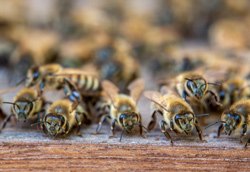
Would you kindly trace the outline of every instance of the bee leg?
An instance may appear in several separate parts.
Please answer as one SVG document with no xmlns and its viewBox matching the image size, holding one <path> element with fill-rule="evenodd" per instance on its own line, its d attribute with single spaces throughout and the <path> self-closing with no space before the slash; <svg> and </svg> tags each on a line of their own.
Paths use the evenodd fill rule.
<svg viewBox="0 0 250 172">
<path fill-rule="evenodd" d="M 224 129 L 224 125 L 222 124 L 221 124 L 218 129 L 217 136 L 214 138 L 219 138 L 221 134 Z"/>
<path fill-rule="evenodd" d="M 195 125 L 196 129 L 197 133 L 198 132 L 200 140 L 203 142 L 205 142 L 205 140 L 203 140 L 203 133 L 197 120 Z"/>
<path fill-rule="evenodd" d="M 165 137 L 171 140 L 171 146 L 173 146 L 173 140 L 171 136 L 167 131 L 165 127 L 166 124 L 167 126 L 167 123 L 166 122 L 162 120 L 160 123 L 160 127 L 162 132 L 164 133 Z"/>
<path fill-rule="evenodd" d="M 0 119 L 5 119 L 7 115 L 3 112 L 1 108 L 0 109 Z"/>
<path fill-rule="evenodd" d="M 187 101 L 186 98 L 186 91 L 185 90 L 182 92 L 182 96 L 185 101 Z"/>
<path fill-rule="evenodd" d="M 112 136 L 109 136 L 109 140 L 110 139 L 115 137 L 115 126 L 116 120 L 115 118 L 112 122 L 111 128 L 112 132 Z"/>
<path fill-rule="evenodd" d="M 79 103 L 79 102 L 83 101 L 81 99 L 81 95 L 77 87 L 70 81 L 66 78 L 64 78 L 63 84 L 63 88 L 64 92 L 69 99 L 73 102 L 75 102 L 72 105 L 72 109 L 75 109 Z"/>
<path fill-rule="evenodd" d="M 245 149 L 246 147 L 247 149 L 248 143 L 250 143 L 250 138 L 249 138 L 245 145 Z"/>
<path fill-rule="evenodd" d="M 90 117 L 87 113 L 83 113 L 84 119 L 84 123 L 87 124 L 91 124 L 92 121 Z"/>
<path fill-rule="evenodd" d="M 162 112 L 158 110 L 155 110 L 152 115 L 152 119 L 149 124 L 148 126 L 148 130 L 150 131 L 155 127 L 157 119 L 156 117 L 156 113 L 158 112 L 162 114 Z"/>
<path fill-rule="evenodd" d="M 106 118 L 108 115 L 107 114 L 103 114 L 101 117 L 101 118 L 96 129 L 96 134 L 99 134 L 101 130 L 103 124 L 106 119 Z"/>
<path fill-rule="evenodd" d="M 176 135 L 178 135 L 178 131 L 174 129 L 173 120 L 171 120 L 170 123 L 170 129 L 175 132 Z"/>
<path fill-rule="evenodd" d="M 246 135 L 247 129 L 247 125 L 245 123 L 242 128 L 243 128 L 243 132 L 240 138 L 240 142 L 243 143 L 242 139 L 244 139 L 242 138 Z"/>
<path fill-rule="evenodd" d="M 67 136 L 65 135 L 69 133 L 69 123 L 67 122 L 66 124 L 65 133 L 61 134 L 61 137 L 64 138 Z"/>
<path fill-rule="evenodd" d="M 7 123 L 11 118 L 11 117 L 16 115 L 12 114 L 8 116 L 4 119 L 4 120 L 0 129 L 0 132 L 4 129 Z"/>
<path fill-rule="evenodd" d="M 41 96 L 43 93 L 43 92 L 45 85 L 46 81 L 45 83 L 45 79 L 43 79 L 40 85 L 39 92 L 38 91 L 38 96 L 41 97 Z"/>
<path fill-rule="evenodd" d="M 80 122 L 77 115 L 79 114 L 76 114 L 75 117 L 77 123 L 76 130 L 76 134 L 80 137 L 82 137 L 82 134 L 80 132 L 80 127 L 82 123 L 81 124 L 81 120 Z"/>
<path fill-rule="evenodd" d="M 210 93 L 212 96 L 212 98 L 213 96 L 217 105 L 222 106 L 222 104 L 218 102 L 218 98 L 216 94 L 212 91 L 211 90 L 207 90 L 205 94 L 206 94 Z"/>
</svg>

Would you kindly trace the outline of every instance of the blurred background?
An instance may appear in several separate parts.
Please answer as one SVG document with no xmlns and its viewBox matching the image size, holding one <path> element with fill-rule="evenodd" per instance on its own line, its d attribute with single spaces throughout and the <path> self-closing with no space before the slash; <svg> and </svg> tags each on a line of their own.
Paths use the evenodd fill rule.
<svg viewBox="0 0 250 172">
<path fill-rule="evenodd" d="M 249 62 L 250 32 L 250 0 L 226 0 L 222 1 L 214 0 L 191 0 L 187 1 L 181 0 L 101 0 L 21 0 L 0 0 L 0 56 L 1 88 L 13 86 L 25 76 L 28 69 L 33 65 L 41 65 L 51 63 L 59 63 L 66 67 L 75 67 L 92 72 L 96 72 L 101 80 L 108 79 L 117 84 L 124 91 L 128 84 L 137 77 L 144 77 L 147 89 L 156 88 L 158 80 L 171 78 L 180 72 L 202 70 L 210 82 L 214 81 L 221 82 L 233 77 L 238 76 L 248 79 L 250 75 L 248 70 Z"/>
<path fill-rule="evenodd" d="M 223 51 L 223 55 L 229 56 L 231 58 L 237 53 L 242 52 L 246 53 L 249 49 L 250 31 L 250 2 L 247 0 L 226 0 L 222 1 L 214 0 L 192 0 L 188 1 L 178 0 L 129 0 L 125 1 L 117 0 L 105 0 L 101 1 L 97 0 L 21 0 L 0 0 L 0 61 L 1 67 L 7 67 L 13 72 L 18 70 L 18 75 L 24 75 L 29 67 L 34 64 L 39 65 L 55 62 L 59 63 L 66 67 L 84 67 L 89 70 L 95 68 L 94 70 L 109 70 L 103 74 L 102 78 L 112 78 L 113 73 L 117 73 L 124 60 L 127 60 L 125 64 L 132 63 L 137 66 L 137 72 L 139 72 L 139 64 L 148 66 L 154 72 L 173 70 L 173 63 L 176 68 L 175 71 L 187 70 L 192 69 L 198 64 L 205 63 L 202 58 L 198 58 L 197 54 L 183 52 L 186 46 L 190 46 L 195 48 L 206 47 L 212 48 L 217 53 Z M 129 80 L 139 74 L 132 71 Z M 196 56 L 196 60 L 191 60 L 192 56 Z"/>
</svg>

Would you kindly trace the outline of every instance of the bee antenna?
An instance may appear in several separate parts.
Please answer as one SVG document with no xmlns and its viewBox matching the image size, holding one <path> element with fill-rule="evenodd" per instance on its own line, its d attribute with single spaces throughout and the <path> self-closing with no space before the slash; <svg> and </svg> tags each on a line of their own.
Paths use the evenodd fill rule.
<svg viewBox="0 0 250 172">
<path fill-rule="evenodd" d="M 139 125 L 145 129 L 149 134 L 151 132 L 144 126 L 140 123 L 135 123 L 132 125 Z"/>
<path fill-rule="evenodd" d="M 207 116 L 211 115 L 209 114 L 199 114 L 201 115 L 196 115 L 196 117 Z"/>
<path fill-rule="evenodd" d="M 58 125 L 60 129 L 61 129 L 64 134 L 66 133 L 62 128 L 60 125 Z"/>
<path fill-rule="evenodd" d="M 31 127 L 36 125 L 44 123 L 44 121 L 42 121 L 32 124 L 31 123 Z"/>
<path fill-rule="evenodd" d="M 193 80 L 186 78 L 184 79 L 192 82 L 193 82 Z"/>
<path fill-rule="evenodd" d="M 218 83 L 206 83 L 208 84 L 220 86 L 222 85 Z"/>
<path fill-rule="evenodd" d="M 219 122 L 223 123 L 227 123 L 224 121 L 217 121 L 205 127 L 206 130 L 208 128 L 215 124 L 219 123 Z"/>
<path fill-rule="evenodd" d="M 16 103 L 10 102 L 3 102 L 1 103 L 8 104 L 14 104 Z"/>
<path fill-rule="evenodd" d="M 16 86 L 20 85 L 22 83 L 27 79 L 29 78 L 27 77 L 24 78 L 16 84 Z"/>
<path fill-rule="evenodd" d="M 20 110 L 20 106 L 15 103 L 11 102 L 1 102 L 5 104 L 9 104 L 16 105 Z"/>
</svg>

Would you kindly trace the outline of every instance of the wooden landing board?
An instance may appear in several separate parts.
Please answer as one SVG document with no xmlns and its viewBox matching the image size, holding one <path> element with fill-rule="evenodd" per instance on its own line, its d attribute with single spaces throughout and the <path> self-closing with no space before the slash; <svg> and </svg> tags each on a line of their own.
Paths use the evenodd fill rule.
<svg viewBox="0 0 250 172">
<path fill-rule="evenodd" d="M 35 170 L 33 171 L 45 170 L 50 171 L 54 170 L 63 171 L 72 171 L 76 170 L 93 171 L 149 171 L 155 170 L 164 171 L 168 170 L 173 171 L 179 170 L 186 171 L 215 171 L 219 170 L 226 171 L 250 171 L 250 149 L 245 149 L 239 142 L 239 137 L 240 133 L 236 133 L 232 138 L 224 135 L 219 139 L 214 138 L 215 134 L 215 128 L 211 129 L 212 134 L 204 133 L 207 143 L 200 143 L 197 133 L 194 132 L 191 136 L 182 135 L 177 137 L 172 133 L 174 137 L 174 146 L 170 147 L 170 142 L 166 139 L 159 129 L 155 129 L 152 133 L 146 133 L 147 138 L 140 138 L 137 133 L 130 135 L 124 135 L 122 142 L 119 142 L 120 131 L 117 131 L 117 138 L 111 139 L 107 139 L 110 134 L 108 125 L 105 125 L 100 135 L 91 135 L 95 130 L 96 125 L 81 129 L 83 137 L 76 136 L 75 133 L 70 133 L 68 137 L 64 138 L 58 138 L 54 139 L 49 137 L 45 137 L 35 129 L 31 130 L 26 128 L 6 128 L 0 135 L 0 171 L 28 171 Z"/>
</svg>

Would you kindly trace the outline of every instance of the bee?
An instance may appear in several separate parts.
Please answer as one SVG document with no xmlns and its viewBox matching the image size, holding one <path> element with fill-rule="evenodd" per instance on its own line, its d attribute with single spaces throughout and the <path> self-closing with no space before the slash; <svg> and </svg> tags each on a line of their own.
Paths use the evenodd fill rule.
<svg viewBox="0 0 250 172">
<path fill-rule="evenodd" d="M 198 121 L 197 118 L 199 116 L 204 116 L 202 115 L 195 115 L 191 107 L 187 102 L 173 94 L 166 94 L 162 95 L 160 92 L 154 91 L 147 91 L 143 93 L 145 97 L 153 102 L 154 102 L 153 107 L 152 119 L 149 124 L 148 127 L 148 131 L 152 130 L 155 126 L 157 120 L 156 117 L 156 113 L 160 113 L 163 117 L 159 124 L 162 132 L 164 133 L 165 137 L 171 140 L 171 144 L 173 147 L 173 141 L 172 137 L 169 133 L 166 128 L 167 124 L 169 126 L 171 130 L 177 134 L 180 133 L 184 133 L 188 135 L 194 128 L 195 127 L 197 132 L 198 132 L 200 140 L 203 141 L 203 134 Z"/>
<path fill-rule="evenodd" d="M 0 129 L 1 132 L 3 128 L 4 129 L 7 123 L 11 118 L 11 117 L 15 116 L 15 117 L 18 121 L 22 121 L 24 122 L 28 119 L 36 119 L 40 120 L 40 113 L 44 113 L 45 112 L 44 108 L 45 102 L 43 97 L 39 97 L 39 95 L 38 91 L 32 88 L 23 88 L 23 89 L 19 91 L 13 101 L 14 102 L 2 102 L 8 104 L 12 104 L 12 108 L 11 109 L 12 113 L 5 118 Z"/>
<path fill-rule="evenodd" d="M 115 137 L 115 126 L 117 123 L 119 127 L 122 128 L 122 132 L 120 138 L 120 142 L 124 131 L 128 132 L 126 133 L 131 133 L 134 129 L 134 125 L 139 125 L 140 135 L 142 136 L 143 129 L 141 128 L 146 128 L 142 125 L 141 120 L 141 116 L 139 110 L 136 105 L 138 101 L 140 95 L 144 88 L 144 81 L 141 79 L 137 79 L 131 83 L 128 87 L 129 91 L 130 91 L 130 95 L 120 94 L 118 94 L 119 90 L 114 84 L 109 81 L 105 80 L 102 82 L 102 86 L 107 97 L 108 102 L 106 102 L 108 107 L 108 112 L 102 114 L 101 118 L 96 130 L 96 134 L 97 134 L 101 131 L 102 125 L 106 118 L 110 118 L 112 122 L 111 126 L 112 134 L 114 134 L 108 138 L 111 138 Z"/>
<path fill-rule="evenodd" d="M 99 70 L 101 80 L 109 80 L 116 84 L 122 91 L 126 90 L 127 86 L 134 80 L 139 76 L 139 72 L 138 68 L 140 68 L 138 62 L 130 55 L 131 47 L 126 41 L 118 39 L 116 41 L 115 39 L 112 45 L 104 47 L 97 49 L 96 54 L 96 60 L 95 64 Z"/>
<path fill-rule="evenodd" d="M 246 99 L 249 98 L 250 94 L 250 92 L 249 87 L 246 80 L 239 78 L 232 78 L 234 79 L 230 79 L 222 83 L 222 85 L 216 90 L 218 90 L 219 100 L 222 105 L 221 109 L 225 109 L 232 105 L 234 103 L 242 99 Z"/>
<path fill-rule="evenodd" d="M 217 123 L 223 123 L 219 126 L 218 130 L 217 137 L 218 139 L 224 129 L 226 133 L 229 137 L 230 136 L 234 133 L 233 132 L 239 130 L 237 129 L 242 129 L 243 131 L 243 132 L 240 138 L 240 142 L 242 143 L 242 140 L 245 135 L 246 135 L 247 129 L 247 125 L 249 125 L 250 119 L 249 120 L 250 106 L 250 99 L 246 100 L 242 100 L 235 103 L 227 110 L 224 111 L 221 116 L 221 121 L 218 121 L 213 123 L 206 127 L 207 128 Z M 246 148 L 249 142 L 250 144 L 250 137 L 245 145 Z"/>
<path fill-rule="evenodd" d="M 176 89 L 179 95 L 183 97 L 185 101 L 187 97 L 193 98 L 192 97 L 198 98 L 196 99 L 201 100 L 205 95 L 209 93 L 213 96 L 215 100 L 218 105 L 222 105 L 218 102 L 218 98 L 217 96 L 212 90 L 208 90 L 208 85 L 222 85 L 220 84 L 207 82 L 205 78 L 198 74 L 193 73 L 191 72 L 187 72 L 189 73 L 180 74 L 176 79 L 177 84 L 176 85 Z"/>
<path fill-rule="evenodd" d="M 42 94 L 44 88 L 51 89 L 59 89 L 63 88 L 63 89 L 65 93 L 71 101 L 76 102 L 72 105 L 77 106 L 78 103 L 82 101 L 82 99 L 81 95 L 84 96 L 94 96 L 99 95 L 99 93 L 101 89 L 100 85 L 99 80 L 94 74 L 89 74 L 77 69 L 73 69 L 69 68 L 65 69 L 61 66 L 58 64 L 47 64 L 49 65 L 35 66 L 30 68 L 27 73 L 27 77 L 25 78 L 27 87 L 40 86 L 40 94 Z M 21 82 L 24 81 L 23 79 Z"/>
<path fill-rule="evenodd" d="M 76 126 L 76 132 L 78 136 L 81 136 L 80 129 L 81 124 L 82 126 L 82 122 L 89 123 L 90 123 L 90 118 L 88 113 L 84 105 L 80 104 L 74 109 L 72 108 L 72 104 L 73 102 L 67 99 L 63 99 L 57 101 L 53 103 L 47 111 L 47 113 L 43 118 L 43 120 L 37 123 L 31 125 L 33 126 L 38 124 L 42 124 L 44 132 L 54 137 L 59 135 L 64 136 L 75 126 Z"/>
</svg>

